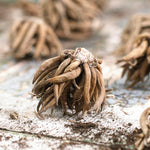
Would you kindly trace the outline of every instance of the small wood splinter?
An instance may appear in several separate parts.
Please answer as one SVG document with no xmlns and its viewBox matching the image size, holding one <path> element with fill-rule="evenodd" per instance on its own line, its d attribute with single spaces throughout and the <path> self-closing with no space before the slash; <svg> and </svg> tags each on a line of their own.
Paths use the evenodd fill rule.
<svg viewBox="0 0 150 150">
<path fill-rule="evenodd" d="M 106 96 L 104 83 L 101 66 L 99 65 L 103 62 L 99 59 L 97 60 L 89 51 L 84 48 L 78 48 L 75 50 L 65 50 L 61 55 L 47 60 L 40 66 L 35 74 L 33 81 L 34 86 L 32 92 L 37 96 L 35 97 L 40 98 L 39 103 L 37 107 L 37 111 L 40 115 L 48 109 L 53 108 L 57 105 L 61 105 L 64 111 L 64 114 L 68 114 L 66 109 L 74 110 L 75 114 L 77 114 L 82 111 L 82 117 L 84 117 L 88 111 L 93 110 L 98 111 L 104 105 Z"/>
</svg>

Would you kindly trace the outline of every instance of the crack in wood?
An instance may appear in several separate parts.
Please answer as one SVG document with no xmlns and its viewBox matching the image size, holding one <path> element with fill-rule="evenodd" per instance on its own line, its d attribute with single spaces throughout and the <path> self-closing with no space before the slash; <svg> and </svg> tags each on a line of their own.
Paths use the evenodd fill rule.
<svg viewBox="0 0 150 150">
<path fill-rule="evenodd" d="M 1 128 L 0 126 L 0 131 L 3 131 L 12 133 L 16 133 L 25 135 L 32 136 L 39 138 L 50 138 L 59 140 L 70 141 L 71 143 L 86 144 L 100 147 L 107 148 L 111 148 L 107 150 L 114 150 L 116 148 L 120 148 L 118 147 L 125 149 L 123 150 L 127 150 L 127 148 L 125 148 L 129 145 L 123 144 L 125 145 L 121 144 L 117 144 L 113 145 L 109 144 L 97 143 L 88 141 L 74 140 L 70 138 L 62 137 L 56 137 L 51 135 L 47 135 L 38 133 L 33 133 L 25 131 L 16 131 L 5 128 Z"/>
</svg>

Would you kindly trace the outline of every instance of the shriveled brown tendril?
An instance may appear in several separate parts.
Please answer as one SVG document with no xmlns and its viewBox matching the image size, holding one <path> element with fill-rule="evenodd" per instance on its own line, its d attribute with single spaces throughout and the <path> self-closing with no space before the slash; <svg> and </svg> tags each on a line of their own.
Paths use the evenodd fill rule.
<svg viewBox="0 0 150 150">
<path fill-rule="evenodd" d="M 33 17 L 29 18 L 26 18 L 20 19 L 14 22 L 14 23 L 12 26 L 10 33 L 10 47 L 12 51 L 13 56 L 18 60 L 18 59 L 22 59 L 28 57 L 32 57 L 36 59 L 46 58 L 58 55 L 60 52 L 62 48 L 62 47 L 57 37 L 52 29 L 41 19 Z"/>
<path fill-rule="evenodd" d="M 105 103 L 105 89 L 104 84 L 103 77 L 100 64 L 103 62 L 100 59 L 98 60 L 87 50 L 84 48 L 78 48 L 75 50 L 65 50 L 61 55 L 47 60 L 40 66 L 35 74 L 33 81 L 34 86 L 32 91 L 36 97 L 41 98 L 37 107 L 37 111 L 40 116 L 44 112 L 51 107 L 53 110 L 56 105 L 61 105 L 63 109 L 65 114 L 68 114 L 66 109 L 70 109 L 77 114 L 82 111 L 82 117 L 84 117 L 89 110 L 93 109 L 98 111 L 101 106 Z M 58 67 L 54 67 L 54 65 L 57 66 Z"/>
</svg>

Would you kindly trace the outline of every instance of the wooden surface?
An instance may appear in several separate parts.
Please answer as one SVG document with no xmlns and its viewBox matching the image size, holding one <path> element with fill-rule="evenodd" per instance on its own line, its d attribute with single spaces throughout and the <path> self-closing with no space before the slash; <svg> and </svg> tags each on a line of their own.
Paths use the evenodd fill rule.
<svg viewBox="0 0 150 150">
<path fill-rule="evenodd" d="M 125 149 L 134 149 L 133 140 L 135 130 L 140 129 L 139 122 L 139 117 L 144 109 L 150 106 L 150 98 L 149 93 L 150 89 L 149 85 L 150 81 L 138 84 L 137 86 L 132 89 L 127 89 L 124 83 L 126 79 L 120 79 L 121 69 L 116 64 L 117 57 L 111 53 L 118 47 L 120 40 L 120 35 L 128 20 L 135 12 L 147 12 L 150 6 L 148 1 L 132 0 L 129 5 L 126 0 L 116 1 L 110 0 L 103 19 L 104 23 L 102 30 L 97 33 L 96 35 L 85 41 L 62 41 L 65 48 L 85 47 L 91 51 L 94 55 L 103 59 L 102 67 L 106 85 L 107 88 L 113 88 L 112 92 L 108 94 L 107 103 L 103 111 L 96 114 L 93 112 L 81 120 L 77 120 L 77 116 L 70 117 L 64 116 L 61 108 L 57 107 L 54 111 L 53 117 L 49 117 L 50 110 L 44 114 L 45 118 L 44 120 L 40 120 L 35 114 L 37 105 L 39 100 L 31 97 L 30 93 L 33 87 L 32 82 L 33 76 L 38 67 L 43 62 L 29 61 L 24 61 L 16 62 L 9 53 L 10 51 L 8 44 L 8 38 L 9 28 L 14 19 L 22 16 L 20 10 L 4 6 L 9 9 L 5 13 L 5 17 L 1 16 L 0 25 L 0 52 L 1 50 L 0 59 L 0 149 L 39 149 L 63 149 L 67 150 L 74 149 L 115 149 L 123 147 Z M 4 8 L 0 8 L 1 11 Z"/>
</svg>

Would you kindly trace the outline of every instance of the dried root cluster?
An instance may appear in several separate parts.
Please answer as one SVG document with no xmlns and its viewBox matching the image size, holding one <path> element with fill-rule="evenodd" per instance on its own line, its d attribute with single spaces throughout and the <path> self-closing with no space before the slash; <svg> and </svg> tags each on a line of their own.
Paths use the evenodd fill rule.
<svg viewBox="0 0 150 150">
<path fill-rule="evenodd" d="M 72 110 L 72 114 L 76 114 L 82 111 L 82 118 L 86 114 L 88 110 L 94 110 L 98 111 L 100 107 L 104 106 L 105 98 L 105 90 L 103 77 L 101 68 L 100 64 L 103 62 L 99 59 L 95 59 L 93 55 L 89 51 L 84 48 L 78 48 L 75 50 L 65 50 L 61 55 L 47 60 L 40 66 L 35 74 L 33 81 L 34 85 L 32 92 L 38 98 L 40 98 L 40 100 L 37 107 L 37 111 L 40 116 L 44 112 L 51 107 L 52 109 L 52 113 L 54 108 L 59 104 L 61 105 L 64 111 L 64 114 L 68 114 L 67 111 L 68 109 Z"/>
<path fill-rule="evenodd" d="M 18 20 L 17 20 L 12 26 L 10 33 L 10 48 L 11 46 L 13 56 L 18 60 L 18 59 L 22 59 L 28 57 L 32 57 L 36 59 L 47 58 L 51 56 L 54 56 L 59 54 L 61 49 L 61 45 L 57 37 L 51 28 L 39 18 L 26 18 Z"/>
<path fill-rule="evenodd" d="M 91 35 L 92 31 L 93 30 L 97 30 L 101 25 L 101 21 L 100 19 L 96 19 L 102 11 L 100 11 L 104 4 L 104 1 L 102 0 L 97 0 L 99 1 L 93 0 L 45 0 L 42 5 L 43 17 L 47 23 L 51 25 L 56 32 L 57 35 L 62 38 L 73 39 L 84 39 Z"/>
<path fill-rule="evenodd" d="M 136 27 L 135 26 L 135 30 L 133 30 L 129 31 L 134 33 L 130 33 L 130 37 L 126 43 L 126 48 L 129 48 L 130 52 L 125 56 L 118 60 L 119 64 L 121 62 L 124 64 L 122 65 L 123 69 L 122 75 L 123 77 L 126 72 L 127 74 L 127 81 L 129 81 L 132 83 L 128 86 L 131 87 L 140 81 L 144 81 L 144 77 L 149 74 L 150 70 L 150 46 L 149 42 L 150 38 L 150 15 L 149 17 L 145 16 L 136 17 L 132 20 L 136 20 L 137 19 L 138 24 L 134 23 Z M 131 27 L 133 26 L 131 23 Z M 127 35 L 126 39 L 128 37 Z"/>
<path fill-rule="evenodd" d="M 21 9 L 22 9 L 25 14 L 33 16 L 41 16 L 41 10 L 40 3 L 36 3 L 28 0 L 18 0 L 18 4 Z"/>
<path fill-rule="evenodd" d="M 150 29 L 148 28 L 150 24 L 150 16 L 145 14 L 137 14 L 133 16 L 128 23 L 122 34 L 121 39 L 121 45 L 118 50 L 119 51 L 116 51 L 118 55 L 123 55 L 127 54 L 134 48 L 135 42 L 137 38 L 138 35 L 144 32 L 150 31 Z"/>
<path fill-rule="evenodd" d="M 146 148 L 150 147 L 150 107 L 149 107 L 145 110 L 144 110 L 140 118 L 140 124 L 142 131 L 142 133 L 138 134 L 135 139 L 136 139 L 135 145 L 137 149 L 138 150 L 144 150 Z"/>
</svg>

